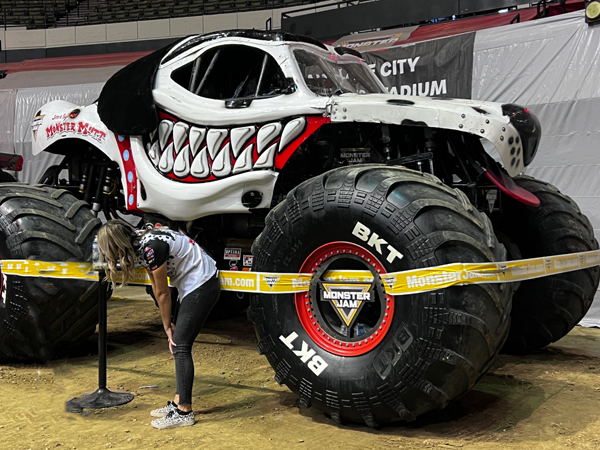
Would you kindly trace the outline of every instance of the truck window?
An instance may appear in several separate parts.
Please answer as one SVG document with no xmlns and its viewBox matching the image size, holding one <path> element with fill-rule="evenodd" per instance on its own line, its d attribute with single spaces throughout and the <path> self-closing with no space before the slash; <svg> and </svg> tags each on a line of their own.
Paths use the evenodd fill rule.
<svg viewBox="0 0 600 450">
<path fill-rule="evenodd" d="M 285 77 L 279 65 L 271 55 L 253 47 L 238 45 L 230 45 L 211 49 L 203 53 L 195 60 L 174 71 L 171 76 L 175 82 L 196 95 L 210 99 L 225 100 L 236 98 L 262 98 L 280 95 L 285 86 Z"/>
</svg>

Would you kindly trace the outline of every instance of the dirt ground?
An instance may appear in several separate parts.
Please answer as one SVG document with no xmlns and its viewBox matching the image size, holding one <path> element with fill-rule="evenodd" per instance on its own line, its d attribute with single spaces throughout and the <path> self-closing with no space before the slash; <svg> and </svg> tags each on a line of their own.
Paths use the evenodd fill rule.
<svg viewBox="0 0 600 450">
<path fill-rule="evenodd" d="M 445 410 L 431 414 L 412 423 L 376 430 L 356 425 L 340 426 L 316 410 L 299 406 L 296 396 L 274 381 L 273 372 L 264 357 L 257 354 L 253 327 L 244 317 L 209 324 L 197 339 L 193 351 L 197 370 L 193 396 L 196 426 L 161 431 L 151 428 L 149 411 L 163 405 L 172 395 L 175 385 L 173 361 L 168 351 L 159 316 L 151 300 L 138 287 L 119 290 L 109 303 L 108 336 L 108 388 L 135 393 L 132 403 L 118 407 L 75 414 L 65 412 L 65 400 L 97 388 L 97 361 L 95 336 L 79 348 L 77 355 L 44 366 L 26 365 L 0 365 L 0 449 L 44 449 L 58 447 L 68 449 L 195 448 L 218 449 L 299 449 L 311 447 L 352 450 L 395 448 L 412 449 L 561 449 L 568 446 L 577 449 L 597 449 L 600 445 L 600 331 L 578 327 L 562 340 L 545 350 L 527 357 L 502 356 L 471 392 Z M 149 385 L 159 385 L 155 388 L 140 388 Z"/>
</svg>

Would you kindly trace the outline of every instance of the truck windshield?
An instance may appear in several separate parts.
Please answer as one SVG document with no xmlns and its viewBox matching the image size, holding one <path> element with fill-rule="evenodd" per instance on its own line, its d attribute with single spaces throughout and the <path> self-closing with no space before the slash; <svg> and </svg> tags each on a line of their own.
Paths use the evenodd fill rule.
<svg viewBox="0 0 600 450">
<path fill-rule="evenodd" d="M 311 91 L 320 96 L 328 96 L 346 93 L 366 94 L 373 93 L 386 93 L 376 81 L 367 66 L 358 62 L 353 58 L 343 57 L 333 54 L 327 56 L 301 49 L 296 49 L 293 53 L 306 84 Z"/>
</svg>

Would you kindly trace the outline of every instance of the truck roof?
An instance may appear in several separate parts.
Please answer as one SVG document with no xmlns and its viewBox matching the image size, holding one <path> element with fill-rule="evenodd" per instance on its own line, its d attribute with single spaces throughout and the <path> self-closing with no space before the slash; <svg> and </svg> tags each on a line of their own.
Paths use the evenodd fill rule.
<svg viewBox="0 0 600 450">
<path fill-rule="evenodd" d="M 327 47 L 319 41 L 309 37 L 276 31 L 246 30 L 226 30 L 199 35 L 192 37 L 185 38 L 180 42 L 175 44 L 172 50 L 166 55 L 162 61 L 163 64 L 173 59 L 191 48 L 209 41 L 231 37 L 236 37 L 266 41 L 299 42 L 315 45 L 322 49 L 327 50 Z"/>
</svg>

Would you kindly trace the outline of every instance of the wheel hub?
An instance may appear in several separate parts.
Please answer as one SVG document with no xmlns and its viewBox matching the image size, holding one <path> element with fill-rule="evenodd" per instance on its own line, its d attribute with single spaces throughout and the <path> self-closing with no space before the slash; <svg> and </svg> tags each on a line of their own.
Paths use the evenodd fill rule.
<svg viewBox="0 0 600 450">
<path fill-rule="evenodd" d="M 374 255 L 361 246 L 347 242 L 333 242 L 321 246 L 308 257 L 300 269 L 300 273 L 312 273 L 313 277 L 308 292 L 296 294 L 296 307 L 301 322 L 305 330 L 318 346 L 334 354 L 344 356 L 356 356 L 366 353 L 376 347 L 387 333 L 394 310 L 393 297 L 385 293 L 385 289 L 380 275 L 386 273 L 385 269 Z M 366 277 L 357 275 L 358 270 L 369 270 L 372 275 Z"/>
</svg>

